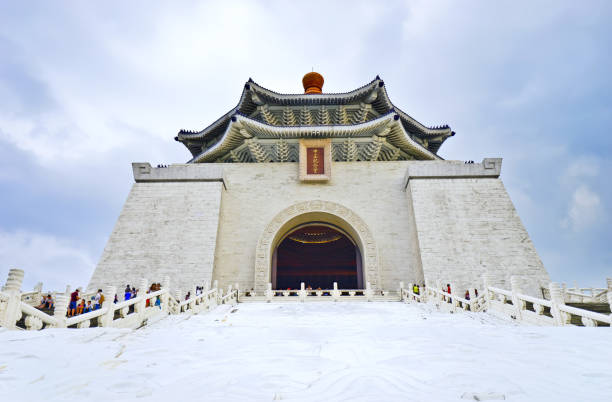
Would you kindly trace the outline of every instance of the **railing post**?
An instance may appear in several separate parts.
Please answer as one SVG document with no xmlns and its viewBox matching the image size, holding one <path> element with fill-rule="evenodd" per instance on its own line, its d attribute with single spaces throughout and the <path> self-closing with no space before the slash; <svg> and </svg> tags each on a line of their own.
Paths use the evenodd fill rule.
<svg viewBox="0 0 612 402">
<path fill-rule="evenodd" d="M 483 276 L 483 287 L 482 292 L 484 299 L 485 308 L 486 308 L 490 307 L 491 297 L 490 298 L 491 295 L 489 291 L 489 288 L 491 281 L 490 275 L 485 273 Z"/>
<path fill-rule="evenodd" d="M 118 289 L 114 286 L 106 286 L 103 293 L 105 297 L 101 308 L 107 308 L 106 312 L 98 318 L 99 325 L 103 327 L 111 327 L 114 319 L 114 311 L 115 313 L 114 299 Z"/>
<path fill-rule="evenodd" d="M 607 283 L 607 295 L 606 293 L 608 303 L 609 303 L 611 311 L 612 311 L 612 278 L 608 278 L 606 279 Z M 612 313 L 611 316 L 612 318 Z M 612 324 L 611 327 L 612 329 Z"/>
<path fill-rule="evenodd" d="M 402 300 L 405 302 L 410 302 L 410 298 L 411 299 L 414 286 L 413 282 L 408 284 L 408 289 L 403 291 L 402 294 Z M 403 282 L 400 282 L 401 285 L 403 285 Z M 406 297 L 404 299 L 404 295 L 405 293 Z M 404 287 L 402 286 L 401 286 L 402 288 Z"/>
<path fill-rule="evenodd" d="M 171 296 L 170 289 L 170 284 L 171 284 L 169 276 L 165 276 L 163 279 L 162 289 L 166 289 L 166 292 L 160 296 L 161 302 L 161 307 L 162 311 L 166 311 L 168 314 L 170 311 L 169 300 Z"/>
<path fill-rule="evenodd" d="M 33 300 L 36 302 L 36 306 L 42 299 L 43 283 L 39 281 L 33 289 L 34 294 L 35 292 L 35 296 L 33 296 Z"/>
<path fill-rule="evenodd" d="M 223 292 L 223 288 L 218 288 L 217 291 L 217 305 L 219 305 L 223 303 L 222 299 L 224 294 Z"/>
<path fill-rule="evenodd" d="M 208 290 L 209 285 L 205 282 L 202 291 L 202 296 L 200 304 L 201 304 L 201 310 L 205 310 L 207 311 L 211 310 L 211 303 L 209 297 L 210 297 L 208 293 L 209 289 Z"/>
<path fill-rule="evenodd" d="M 20 302 L 21 304 L 21 293 L 20 291 L 24 275 L 24 271 L 20 269 L 10 269 L 6 282 L 2 289 L 3 293 L 9 298 L 6 300 L 0 300 L 0 307 L 0 326 L 11 329 L 16 328 L 16 322 L 20 320 L 22 316 Z"/>
<path fill-rule="evenodd" d="M 551 314 L 553 315 L 556 325 L 562 326 L 566 324 L 568 320 L 566 318 L 566 313 L 561 311 L 558 307 L 565 304 L 564 301 L 563 288 L 557 283 L 550 283 L 549 287 L 551 300 Z"/>
<path fill-rule="evenodd" d="M 207 309 L 209 310 L 216 306 L 217 306 L 217 289 L 213 288 L 210 288 L 207 293 Z M 210 287 L 209 283 L 206 285 Z"/>
<path fill-rule="evenodd" d="M 231 295 L 233 287 L 231 284 L 227 286 L 229 287 L 228 288 L 227 295 L 229 295 L 230 301 L 229 299 L 230 304 L 232 304 Z"/>
<path fill-rule="evenodd" d="M 52 326 L 55 328 L 66 328 L 66 322 L 67 318 L 66 318 L 69 299 L 70 298 L 62 294 L 58 294 L 55 298 L 54 303 L 54 313 L 53 317 L 55 318 L 56 324 Z"/>
<path fill-rule="evenodd" d="M 338 285 L 337 282 L 334 282 L 333 284 L 332 297 L 334 301 L 338 301 L 340 296 L 340 293 L 338 289 Z"/>
<path fill-rule="evenodd" d="M 514 307 L 517 320 L 522 321 L 522 312 L 525 307 L 525 303 L 519 299 L 518 294 L 521 293 L 521 282 L 519 276 L 511 276 L 510 281 L 511 283 L 512 301 Z"/>
<path fill-rule="evenodd" d="M 436 286 L 435 284 L 437 291 L 442 290 L 442 282 L 439 278 L 436 282 Z M 444 301 L 444 295 L 440 293 L 435 293 L 439 295 L 438 297 L 439 301 Z M 443 290 L 446 291 L 446 289 Z"/>
<path fill-rule="evenodd" d="M 480 305 L 478 301 L 477 302 L 478 298 L 476 295 L 476 287 L 474 287 L 467 289 L 469 290 L 470 300 L 470 311 L 479 311 L 480 309 Z"/>
<path fill-rule="evenodd" d="M 305 282 L 301 282 L 300 287 L 299 296 L 300 302 L 305 302 L 306 298 Z"/>
<path fill-rule="evenodd" d="M 366 287 L 365 294 L 368 302 L 372 301 L 373 299 L 373 293 L 370 282 L 368 282 L 370 281 L 366 282 Z"/>
<path fill-rule="evenodd" d="M 265 292 L 266 301 L 269 302 L 271 302 L 273 297 L 273 293 L 271 283 L 267 283 L 267 288 Z"/>
<path fill-rule="evenodd" d="M 181 290 L 177 288 L 175 291 L 174 296 L 174 298 L 177 304 L 176 305 L 176 311 L 173 313 L 175 314 L 179 314 L 182 312 L 182 308 L 180 305 L 181 301 Z"/>
<path fill-rule="evenodd" d="M 433 300 L 434 295 L 432 294 L 431 294 L 431 280 L 427 279 L 426 278 L 424 283 L 425 287 L 425 291 L 420 291 L 424 298 L 423 301 L 428 303 L 431 301 L 429 300 Z M 433 296 L 430 299 L 430 294 Z"/>
<path fill-rule="evenodd" d="M 197 294 L 197 285 L 194 284 L 192 287 L 191 293 L 193 296 L 193 300 L 194 300 L 193 304 L 193 308 L 197 310 L 198 312 L 200 311 L 200 307 L 198 303 L 197 302 L 198 297 L 200 297 Z"/>
<path fill-rule="evenodd" d="M 144 312 L 146 307 L 146 300 L 147 294 L 146 292 L 148 283 L 147 279 L 143 278 L 142 277 L 140 284 L 140 286 L 138 290 L 138 297 L 142 299 L 141 301 L 135 304 L 134 308 L 136 313 L 140 316 L 139 318 L 142 322 Z"/>
</svg>

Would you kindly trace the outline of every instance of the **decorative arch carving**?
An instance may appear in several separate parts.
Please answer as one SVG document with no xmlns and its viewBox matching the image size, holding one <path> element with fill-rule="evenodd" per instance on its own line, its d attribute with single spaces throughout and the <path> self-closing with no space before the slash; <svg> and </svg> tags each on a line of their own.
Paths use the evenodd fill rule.
<svg viewBox="0 0 612 402">
<path fill-rule="evenodd" d="M 265 229 L 258 242 L 256 252 L 254 287 L 256 292 L 260 293 L 265 291 L 271 275 L 271 263 L 272 255 L 280 237 L 284 234 L 283 229 L 292 228 L 293 222 L 297 224 L 300 217 L 313 216 L 320 220 L 338 224 L 343 229 L 353 236 L 361 252 L 364 278 L 364 283 L 368 281 L 374 290 L 378 289 L 380 284 L 380 274 L 378 250 L 373 234 L 363 219 L 350 209 L 338 203 L 320 200 L 312 200 L 297 203 L 283 210 L 275 216 Z"/>
</svg>

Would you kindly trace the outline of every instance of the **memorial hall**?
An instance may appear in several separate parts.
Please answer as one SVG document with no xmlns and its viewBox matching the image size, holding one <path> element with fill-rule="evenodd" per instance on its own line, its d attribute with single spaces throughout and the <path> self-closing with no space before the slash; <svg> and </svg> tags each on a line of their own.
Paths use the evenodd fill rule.
<svg viewBox="0 0 612 402">
<path fill-rule="evenodd" d="M 145 162 L 132 163 L 134 183 L 89 284 L 89 289 L 138 283 L 143 276 L 155 282 L 170 276 L 173 290 L 188 289 L 195 283 L 218 283 L 220 287 L 232 285 L 261 294 L 268 289 L 299 289 L 302 282 L 311 289 L 331 289 L 335 281 L 341 289 L 397 290 L 399 282 L 423 284 L 452 284 L 458 291 L 475 285 L 487 277 L 491 285 L 509 289 L 511 276 L 521 279 L 524 292 L 538 297 L 551 280 L 500 179 L 502 158 L 486 158 L 478 163 L 444 159 L 437 154 L 445 141 L 456 135 L 448 125 L 426 126 L 391 102 L 384 81 L 379 77 L 361 87 L 345 93 L 325 93 L 323 76 L 313 71 L 303 76 L 303 94 L 280 94 L 249 80 L 245 83 L 237 105 L 203 130 L 180 130 L 174 139 L 188 150 L 187 163 L 153 166 Z"/>
</svg>

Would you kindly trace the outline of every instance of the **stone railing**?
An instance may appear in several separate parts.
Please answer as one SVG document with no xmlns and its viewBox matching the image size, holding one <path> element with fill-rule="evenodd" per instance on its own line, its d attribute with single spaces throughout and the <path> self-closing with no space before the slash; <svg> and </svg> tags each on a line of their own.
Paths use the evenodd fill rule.
<svg viewBox="0 0 612 402">
<path fill-rule="evenodd" d="M 511 291 L 487 285 L 487 278 L 481 295 L 477 296 L 474 288 L 469 290 L 470 298 L 469 300 L 455 294 L 451 294 L 443 290 L 439 290 L 443 282 L 438 281 L 435 286 L 428 286 L 420 290 L 420 294 L 414 294 L 412 283 L 405 290 L 402 285 L 401 300 L 408 303 L 429 303 L 435 305 L 439 310 L 451 312 L 464 311 L 470 311 L 475 312 L 484 311 L 497 316 L 513 319 L 531 325 L 553 326 L 568 325 L 599 326 L 610 326 L 612 322 L 612 314 L 605 314 L 566 305 L 567 295 L 567 290 L 557 283 L 551 283 L 546 293 L 550 295 L 550 300 L 527 295 L 522 292 L 520 286 L 520 277 L 511 277 Z M 597 298 L 581 299 L 583 304 L 598 303 L 602 300 L 602 292 L 600 288 L 592 293 Z M 612 311 L 612 279 L 608 279 L 608 288 L 605 293 L 606 300 Z"/>
<path fill-rule="evenodd" d="M 608 278 L 607 288 L 579 287 L 576 285 L 573 287 L 568 287 L 564 284 L 561 285 L 563 296 L 565 303 L 607 303 L 607 294 L 610 288 L 612 290 L 612 278 Z M 551 299 L 550 291 L 548 287 L 542 287 L 542 292 L 544 299 L 549 300 Z"/>
<path fill-rule="evenodd" d="M 412 302 L 421 303 L 428 303 L 436 305 L 441 310 L 451 312 L 455 312 L 460 310 L 476 312 L 483 311 L 486 305 L 484 295 L 477 296 L 473 290 L 470 293 L 470 300 L 466 299 L 455 294 L 450 294 L 443 290 L 438 289 L 439 287 L 426 286 L 419 289 L 419 294 L 414 293 L 413 285 L 409 284 L 408 288 L 404 289 L 401 282 L 402 290 L 402 301 L 408 303 Z"/>
<path fill-rule="evenodd" d="M 607 326 L 612 325 L 612 314 L 604 314 L 566 305 L 566 292 L 559 283 L 550 283 L 548 291 L 551 300 L 542 299 L 526 295 L 521 292 L 519 279 L 512 276 L 511 281 L 512 288 L 510 291 L 488 286 L 485 295 L 488 307 L 487 311 L 493 314 L 514 319 L 533 325 L 555 325 L 560 326 L 564 325 Z M 612 308 L 612 285 L 606 292 L 606 299 Z M 612 283 L 609 279 L 608 284 Z"/>
<path fill-rule="evenodd" d="M 567 288 L 564 293 L 564 301 L 567 303 L 604 303 L 607 301 L 607 297 L 608 289 L 598 288 L 583 288 L 579 289 L 571 288 Z"/>
<path fill-rule="evenodd" d="M 235 305 L 238 301 L 238 296 L 239 292 L 238 288 L 234 289 L 230 285 L 226 294 L 223 294 L 223 290 L 218 288 L 217 282 L 216 280 L 211 290 L 208 283 L 205 285 L 202 293 L 198 294 L 194 292 L 195 296 L 189 298 L 189 299 L 181 301 L 181 294 L 180 290 L 176 292 L 175 298 L 170 300 L 170 312 L 174 314 L 189 313 L 196 314 L 214 309 L 217 305 L 228 304 Z"/>
<path fill-rule="evenodd" d="M 0 326 L 11 329 L 24 328 L 30 330 L 38 330 L 46 328 L 84 328 L 93 327 L 138 328 L 155 319 L 160 319 L 169 314 L 196 314 L 204 311 L 208 311 L 220 304 L 236 304 L 238 297 L 238 290 L 234 290 L 230 287 L 225 295 L 216 286 L 201 293 L 187 300 L 180 301 L 181 297 L 179 290 L 174 298 L 170 294 L 170 279 L 166 277 L 161 290 L 148 293 L 141 291 L 137 297 L 115 303 L 113 299 L 118 290 L 113 286 L 109 286 L 103 289 L 105 300 L 100 309 L 67 318 L 69 295 L 69 288 L 65 293 L 59 292 L 47 292 L 42 294 L 52 293 L 54 300 L 53 316 L 34 307 L 33 304 L 38 305 L 40 300 L 36 301 L 42 287 L 37 285 L 37 289 L 31 292 L 21 293 L 20 288 L 24 274 L 22 270 L 11 269 L 6 283 L 0 292 Z M 146 279 L 141 279 L 140 289 L 147 289 L 149 284 Z M 94 293 L 81 295 L 88 300 Z"/>
<path fill-rule="evenodd" d="M 365 289 L 339 289 L 337 282 L 333 282 L 333 289 L 306 289 L 302 281 L 300 289 L 272 290 L 272 284 L 268 283 L 266 291 L 262 294 L 258 294 L 254 291 L 245 291 L 239 293 L 238 302 L 306 302 L 329 301 L 337 302 L 350 301 L 399 301 L 401 288 L 397 292 L 389 291 L 374 291 L 368 281 Z"/>
<path fill-rule="evenodd" d="M 40 305 L 43 297 L 50 294 L 55 301 L 57 295 L 64 295 L 68 298 L 71 294 L 71 290 L 70 286 L 67 286 L 64 292 L 56 291 L 43 291 L 43 284 L 40 282 L 36 284 L 36 285 L 32 291 L 25 292 L 21 293 L 21 301 L 32 306 L 36 306 Z M 80 287 L 76 289 L 79 290 L 79 297 L 85 300 L 92 300 L 92 297 L 97 293 L 96 291 L 83 293 L 82 288 Z"/>
<path fill-rule="evenodd" d="M 573 292 L 556 283 L 551 283 L 547 290 L 551 300 L 530 296 L 523 293 L 520 286 L 520 277 L 511 277 L 511 290 L 489 286 L 486 276 L 483 290 L 479 296 L 475 288 L 468 289 L 469 299 L 442 289 L 442 282 L 429 282 L 416 294 L 412 283 L 406 287 L 402 281 L 396 291 L 374 291 L 368 282 L 365 289 L 339 289 L 335 282 L 332 289 L 306 289 L 303 282 L 299 290 L 273 290 L 270 282 L 264 294 L 257 294 L 253 291 L 240 291 L 238 285 L 228 287 L 225 293 L 215 281 L 212 288 L 208 284 L 183 301 L 181 291 L 177 290 L 173 298 L 170 294 L 170 279 L 165 277 L 162 289 L 151 293 L 140 292 L 137 297 L 115 303 L 112 300 L 118 289 L 110 285 L 104 289 L 105 301 L 100 309 L 72 317 L 66 316 L 70 292 L 45 292 L 54 294 L 55 309 L 52 316 L 32 306 L 36 297 L 40 296 L 42 285 L 38 284 L 34 291 L 21 293 L 20 288 L 23 278 L 23 270 L 12 269 L 0 294 L 0 326 L 7 328 L 25 327 L 30 330 L 49 328 L 85 328 L 95 326 L 125 328 L 138 328 L 157 318 L 161 318 L 169 314 L 196 314 L 209 311 L 222 304 L 234 305 L 239 302 L 296 302 L 329 301 L 337 302 L 352 301 L 401 301 L 407 303 L 429 303 L 441 311 L 454 312 L 470 311 L 476 313 L 485 311 L 491 314 L 532 325 L 557 325 L 612 326 L 612 314 L 605 314 L 566 305 L 567 296 Z M 594 289 L 588 299 L 579 300 L 591 300 L 600 306 L 603 299 L 612 307 L 612 279 L 608 279 L 608 287 L 605 293 L 600 289 Z M 140 289 L 147 289 L 148 283 L 143 278 Z"/>
</svg>

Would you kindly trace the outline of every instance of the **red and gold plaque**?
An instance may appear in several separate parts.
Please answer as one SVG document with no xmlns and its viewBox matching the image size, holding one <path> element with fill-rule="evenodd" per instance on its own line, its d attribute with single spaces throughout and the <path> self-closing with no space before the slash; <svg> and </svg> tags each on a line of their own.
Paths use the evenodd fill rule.
<svg viewBox="0 0 612 402">
<path fill-rule="evenodd" d="M 305 181 L 328 181 L 331 177 L 331 139 L 300 139 L 300 180 Z"/>
<path fill-rule="evenodd" d="M 307 174 L 311 175 L 312 174 L 320 174 L 324 173 L 324 147 L 307 147 Z"/>
</svg>

